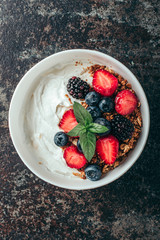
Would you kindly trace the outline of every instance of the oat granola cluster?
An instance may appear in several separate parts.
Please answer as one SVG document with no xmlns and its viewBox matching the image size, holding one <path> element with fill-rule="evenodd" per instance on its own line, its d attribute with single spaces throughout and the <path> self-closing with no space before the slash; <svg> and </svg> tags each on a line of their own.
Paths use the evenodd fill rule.
<svg viewBox="0 0 160 240">
<path fill-rule="evenodd" d="M 112 165 L 106 164 L 99 158 L 98 154 L 95 154 L 92 160 L 91 159 L 91 163 L 97 164 L 102 167 L 102 174 L 104 174 L 112 170 L 117 167 L 123 162 L 125 161 L 130 151 L 134 149 L 139 138 L 141 132 L 142 122 L 142 118 L 140 108 L 141 105 L 139 101 L 137 107 L 130 115 L 128 115 L 124 116 L 128 119 L 133 123 L 134 127 L 134 131 L 132 135 L 131 139 L 124 140 L 124 141 L 120 143 L 120 145 L 118 155 L 116 160 Z M 116 73 L 112 70 L 105 66 L 98 65 L 94 65 L 88 68 L 84 71 L 88 71 L 93 77 L 95 71 L 102 69 L 106 70 L 115 76 L 118 80 L 118 87 L 113 96 L 113 100 L 119 91 L 121 91 L 127 89 L 131 90 L 135 95 L 135 91 L 132 88 L 131 84 L 125 79 L 120 75 Z M 105 113 L 104 112 L 103 117 L 110 121 L 114 118 L 115 115 L 117 115 L 117 111 L 116 113 L 115 109 L 113 113 Z M 86 178 L 85 173 L 83 168 L 79 169 L 79 173 L 73 173 L 74 175 L 84 179 Z M 89 106 L 85 103 L 87 102 L 81 102 L 82 106 L 86 108 Z M 76 144 L 77 139 L 76 141 L 75 139 L 72 144 Z"/>
</svg>

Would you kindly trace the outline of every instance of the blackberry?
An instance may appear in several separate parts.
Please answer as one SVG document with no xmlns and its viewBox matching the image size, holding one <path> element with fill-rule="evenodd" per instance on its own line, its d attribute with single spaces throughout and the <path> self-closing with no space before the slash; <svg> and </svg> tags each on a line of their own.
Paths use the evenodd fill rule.
<svg viewBox="0 0 160 240">
<path fill-rule="evenodd" d="M 87 82 L 86 82 L 82 80 L 78 77 L 73 76 L 75 77 L 70 78 L 67 85 L 67 90 L 72 97 L 78 99 L 84 99 L 87 94 L 88 94 L 90 87 Z"/>
<path fill-rule="evenodd" d="M 131 138 L 132 136 L 132 134 L 134 130 L 134 126 L 130 120 L 120 115 L 116 115 L 112 121 L 111 122 L 112 131 L 113 135 L 119 139 L 121 141 L 123 141 Z"/>
</svg>

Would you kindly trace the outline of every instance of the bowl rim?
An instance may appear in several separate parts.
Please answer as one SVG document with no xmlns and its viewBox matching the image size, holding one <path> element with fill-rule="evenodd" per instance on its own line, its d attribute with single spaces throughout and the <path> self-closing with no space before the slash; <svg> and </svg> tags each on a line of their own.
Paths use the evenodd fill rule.
<svg viewBox="0 0 160 240">
<path fill-rule="evenodd" d="M 19 156 L 24 163 L 30 170 L 33 173 L 38 177 L 44 181 L 53 185 L 63 188 L 73 190 L 84 190 L 98 188 L 108 184 L 118 179 L 119 178 L 129 170 L 137 160 L 141 154 L 146 144 L 148 138 L 150 126 L 150 114 L 148 101 L 145 93 L 140 83 L 133 73 L 129 70 L 126 66 L 116 59 L 110 56 L 109 55 L 96 50 L 84 49 L 69 49 L 71 50 L 66 50 L 55 53 L 45 58 L 37 63 L 25 73 L 25 74 L 21 79 L 17 85 L 12 97 L 11 100 L 10 104 L 8 117 L 9 121 L 9 130 L 12 141 L 15 148 Z M 77 53 L 84 52 L 88 52 L 101 57 L 106 57 L 120 66 L 133 77 L 136 82 L 136 83 L 140 88 L 143 94 L 143 96 L 145 103 L 147 119 L 147 124 L 145 132 L 145 137 L 142 142 L 141 147 L 132 163 L 128 164 L 129 165 L 123 169 L 125 170 L 122 171 L 110 181 L 106 183 L 105 182 L 100 184 L 98 184 L 99 180 L 95 182 L 95 186 L 88 187 L 84 187 L 78 186 L 79 187 L 68 186 L 60 185 L 41 176 L 37 170 L 32 168 L 28 162 L 21 154 L 18 148 L 17 147 L 15 139 L 15 133 L 12 124 L 12 119 L 14 108 L 15 101 L 17 92 L 18 90 L 21 86 L 22 82 L 24 82 L 27 76 L 30 75 L 33 70 L 38 70 L 41 66 L 49 61 L 54 57 L 65 54 L 72 53 L 70 52 Z"/>
</svg>

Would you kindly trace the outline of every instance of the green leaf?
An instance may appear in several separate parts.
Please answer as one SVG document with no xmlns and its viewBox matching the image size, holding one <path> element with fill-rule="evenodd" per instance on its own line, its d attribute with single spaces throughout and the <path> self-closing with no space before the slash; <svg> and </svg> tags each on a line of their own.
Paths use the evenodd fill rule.
<svg viewBox="0 0 160 240">
<path fill-rule="evenodd" d="M 87 129 L 89 129 L 87 130 L 93 133 L 103 133 L 108 131 L 108 128 L 105 126 L 103 126 L 99 124 L 95 123 L 91 123 L 88 127 Z"/>
<path fill-rule="evenodd" d="M 90 162 L 92 158 L 95 153 L 96 143 L 96 138 L 95 134 L 88 131 L 81 133 L 80 136 L 80 143 L 83 153 L 85 156 L 87 160 L 88 161 Z"/>
<path fill-rule="evenodd" d="M 93 122 L 92 116 L 91 115 L 82 105 L 77 102 L 74 102 L 73 106 L 74 114 L 78 123 L 80 123 L 86 126 L 91 123 Z"/>
<path fill-rule="evenodd" d="M 80 123 L 79 124 L 72 129 L 72 130 L 67 133 L 67 135 L 72 136 L 70 137 L 79 136 L 81 132 L 82 134 L 85 130 L 86 132 L 86 130 L 85 126 Z"/>
</svg>

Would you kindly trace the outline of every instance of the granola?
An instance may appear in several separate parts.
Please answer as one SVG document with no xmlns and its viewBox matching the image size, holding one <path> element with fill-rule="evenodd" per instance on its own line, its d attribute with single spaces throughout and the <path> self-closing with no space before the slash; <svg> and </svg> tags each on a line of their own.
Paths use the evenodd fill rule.
<svg viewBox="0 0 160 240">
<path fill-rule="evenodd" d="M 91 163 L 95 163 L 102 167 L 102 173 L 104 174 L 112 170 L 117 167 L 123 162 L 125 161 L 130 151 L 134 149 L 139 138 L 141 132 L 142 124 L 142 118 L 140 108 L 142 103 L 138 102 L 137 108 L 129 115 L 124 116 L 128 119 L 133 123 L 134 127 L 134 131 L 131 139 L 124 140 L 120 145 L 119 152 L 116 160 L 112 165 L 106 164 L 99 158 L 97 154 L 95 155 L 91 161 Z M 114 94 L 112 96 L 113 100 L 119 91 L 121 91 L 127 89 L 131 90 L 135 95 L 135 91 L 132 89 L 132 85 L 125 79 L 122 76 L 105 66 L 98 65 L 94 65 L 92 66 L 87 68 L 87 72 L 88 70 L 92 77 L 93 76 L 95 71 L 102 69 L 106 70 L 115 76 L 118 80 L 118 87 Z M 114 112 L 110 114 L 111 113 L 104 113 L 103 116 L 105 118 L 109 121 L 111 121 L 117 113 L 114 109 Z M 79 169 L 80 173 L 79 177 L 85 179 L 85 174 L 84 169 Z M 86 109 L 88 105 L 84 102 L 81 103 Z"/>
</svg>

